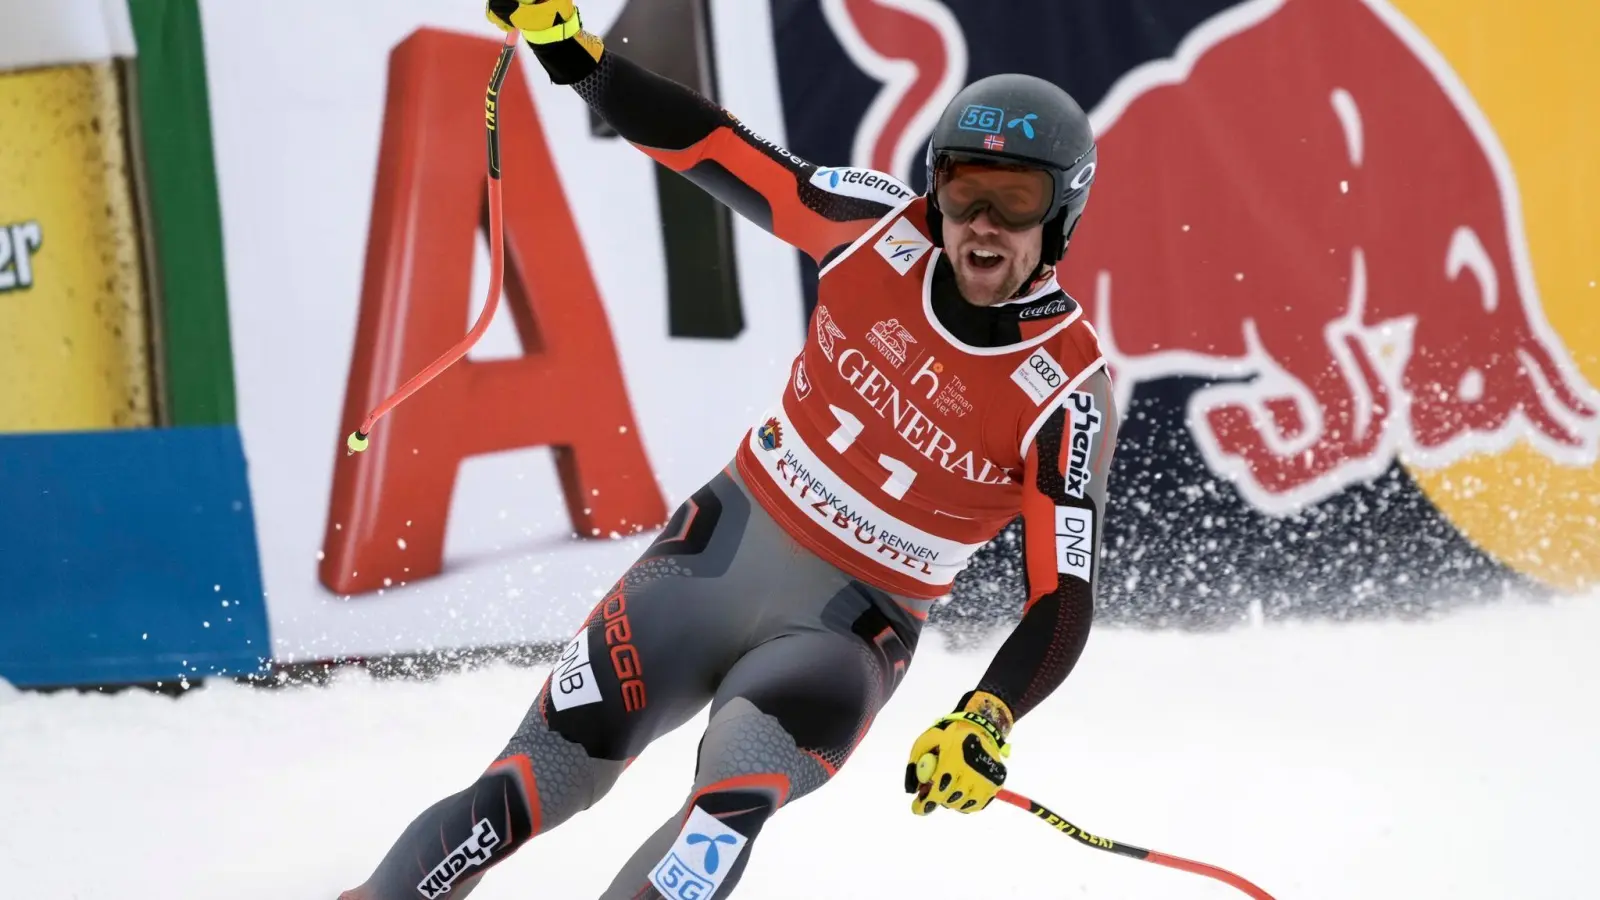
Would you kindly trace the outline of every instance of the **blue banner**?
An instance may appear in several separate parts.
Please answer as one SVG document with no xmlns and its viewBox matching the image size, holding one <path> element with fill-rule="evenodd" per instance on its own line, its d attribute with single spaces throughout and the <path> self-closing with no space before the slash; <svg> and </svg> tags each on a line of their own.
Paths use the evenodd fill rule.
<svg viewBox="0 0 1600 900">
<path fill-rule="evenodd" d="M 19 687 L 158 682 L 215 675 L 248 675 L 262 672 L 271 654 L 251 502 L 239 432 L 232 426 L 0 435 L 0 677 Z"/>
</svg>

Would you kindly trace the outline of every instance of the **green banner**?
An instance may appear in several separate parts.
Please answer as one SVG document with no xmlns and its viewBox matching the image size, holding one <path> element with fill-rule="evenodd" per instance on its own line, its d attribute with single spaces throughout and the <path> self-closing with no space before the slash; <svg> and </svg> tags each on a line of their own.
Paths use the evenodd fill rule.
<svg viewBox="0 0 1600 900">
<path fill-rule="evenodd" d="M 221 223 L 212 140 L 203 33 L 197 0 L 131 0 L 129 6 L 138 49 L 137 68 L 129 100 L 137 108 L 137 137 L 143 149 L 149 211 L 154 231 L 156 303 L 152 314 L 157 318 L 165 363 L 165 425 L 235 424 L 236 414 Z"/>
</svg>

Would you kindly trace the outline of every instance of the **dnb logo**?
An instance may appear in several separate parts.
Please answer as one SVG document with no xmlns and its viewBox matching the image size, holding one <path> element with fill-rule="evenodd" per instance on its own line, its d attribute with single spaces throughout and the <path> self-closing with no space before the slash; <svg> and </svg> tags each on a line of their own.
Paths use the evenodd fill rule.
<svg viewBox="0 0 1600 900">
<path fill-rule="evenodd" d="M 1580 235 L 1596 233 L 1600 215 L 1566 189 L 1600 150 L 1600 134 L 1552 128 L 1589 105 L 1581 87 L 1600 72 L 1573 32 L 1595 33 L 1562 17 L 1527 16 L 1492 0 L 1250 0 L 1219 14 L 1190 33 L 1174 55 L 1126 74 L 1093 113 L 1106 171 L 1062 271 L 1064 287 L 1089 306 L 1125 396 L 1135 382 L 1182 375 L 1212 379 L 1189 399 L 1188 425 L 1208 463 L 1262 512 L 1288 514 L 1381 474 L 1398 458 L 1440 511 L 1471 541 L 1508 564 L 1554 587 L 1575 588 L 1600 583 L 1594 507 L 1584 499 L 1599 494 L 1600 330 L 1594 323 L 1596 269 Z M 1573 14 L 1600 27 L 1600 12 L 1586 3 Z"/>
</svg>

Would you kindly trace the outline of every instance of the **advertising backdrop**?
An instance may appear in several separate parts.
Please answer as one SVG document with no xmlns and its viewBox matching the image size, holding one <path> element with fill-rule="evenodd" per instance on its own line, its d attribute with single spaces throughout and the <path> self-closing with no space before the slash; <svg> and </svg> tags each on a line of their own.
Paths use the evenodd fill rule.
<svg viewBox="0 0 1600 900">
<path fill-rule="evenodd" d="M 587 108 L 571 88 L 553 86 L 524 47 L 499 99 L 509 257 L 506 300 L 487 336 L 468 358 L 379 423 L 367 453 L 347 458 L 343 441 L 372 405 L 464 335 L 482 307 L 488 282 L 488 248 L 476 211 L 484 201 L 484 94 L 500 43 L 478 0 L 420 0 L 365 9 L 287 2 L 270 18 L 232 2 L 203 3 L 239 393 L 276 658 L 287 661 L 563 639 L 642 548 L 673 507 L 729 461 L 746 427 L 783 384 L 804 327 L 799 275 L 791 250 L 742 220 L 733 224 L 738 279 L 744 290 L 742 330 L 726 337 L 672 337 L 654 163 L 624 142 L 593 134 Z M 718 5 L 715 48 L 723 100 L 757 131 L 782 141 L 780 93 L 768 16 L 761 3 Z M 379 509 L 363 508 L 354 484 L 347 504 L 335 503 L 335 475 L 398 465 L 394 456 L 413 457 Z M 380 371 L 345 416 L 359 326 L 377 327 Z M 546 446 L 485 449 L 540 436 L 572 441 L 582 487 L 564 491 L 558 451 Z M 619 15 L 620 3 L 591 2 L 582 9 L 596 29 Z M 344 541 L 344 527 L 370 532 Z M 517 361 L 532 346 L 532 368 Z"/>
<path fill-rule="evenodd" d="M 0 1 L 0 327 L 0 678 L 24 685 L 151 681 L 259 671 L 270 653 L 243 447 L 233 417 L 227 313 L 212 180 L 199 17 L 191 4 L 150 0 L 129 7 L 120 0 Z"/>
<path fill-rule="evenodd" d="M 923 190 L 922 147 L 929 121 L 961 85 L 999 71 L 1023 71 L 1063 85 L 1091 114 L 1100 143 L 1095 189 L 1062 271 L 1062 284 L 1092 311 L 1128 412 L 1113 472 L 1101 617 L 1148 623 L 1230 623 L 1252 614 L 1342 616 L 1412 612 L 1449 601 L 1590 587 L 1600 580 L 1600 325 L 1595 213 L 1579 186 L 1594 186 L 1600 122 L 1573 71 L 1595 72 L 1580 35 L 1600 30 L 1600 7 L 1584 5 L 1401 0 L 1122 0 L 1023 1 L 998 9 L 976 1 L 772 0 L 789 147 L 805 158 L 885 169 Z M 970 575 L 989 584 L 1016 585 L 1007 547 L 997 543 Z M 977 591 L 970 612 L 987 612 Z"/>
<path fill-rule="evenodd" d="M 494 110 L 503 145 L 507 271 L 498 315 L 471 355 L 379 422 L 367 453 L 348 456 L 343 440 L 378 402 L 467 333 L 488 291 L 483 95 L 501 42 L 478 0 L 404 0 L 355 8 L 301 0 L 262 6 L 217 0 L 0 3 L 0 417 L 0 677 L 24 684 L 144 680 L 268 669 L 272 664 L 562 641 L 686 496 L 727 463 L 745 430 L 782 386 L 814 303 L 816 266 L 619 140 L 521 47 Z M 1097 184 L 1060 276 L 1107 344 L 1125 418 L 1111 482 L 1099 619 L 1151 627 L 1220 627 L 1272 618 L 1408 615 L 1514 593 L 1581 592 L 1600 584 L 1600 225 L 1593 207 L 1600 125 L 1587 91 L 1600 75 L 1584 36 L 1600 33 L 1600 6 L 1507 7 L 1489 0 L 1014 0 L 588 0 L 582 14 L 608 46 L 714 98 L 764 138 L 815 165 L 876 167 L 923 189 L 923 149 L 935 115 L 964 84 L 997 71 L 1026 71 L 1066 87 L 1090 113 L 1100 141 Z M 1014 527 L 982 551 L 932 622 L 994 625 L 1019 613 L 1023 589 Z"/>
</svg>

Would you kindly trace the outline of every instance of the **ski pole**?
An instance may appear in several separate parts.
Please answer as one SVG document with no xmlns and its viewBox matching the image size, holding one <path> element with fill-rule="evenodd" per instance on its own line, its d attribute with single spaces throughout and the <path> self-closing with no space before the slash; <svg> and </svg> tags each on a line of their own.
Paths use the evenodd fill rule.
<svg viewBox="0 0 1600 900">
<path fill-rule="evenodd" d="M 490 281 L 486 303 L 475 324 L 463 339 L 414 376 L 370 412 L 360 428 L 347 437 L 347 456 L 367 449 L 371 432 L 377 421 L 465 355 L 485 333 L 496 311 L 501 291 L 504 263 L 502 200 L 497 97 L 514 56 L 519 32 L 514 29 L 507 34 L 491 78 L 485 99 L 488 157 L 487 186 L 488 190 L 491 263 Z"/>
<path fill-rule="evenodd" d="M 997 799 L 1030 812 L 1056 829 L 1086 846 L 1180 870 L 1209 877 L 1233 886 L 1256 900 L 1274 900 L 1271 895 L 1238 875 L 1218 867 L 1157 852 L 1114 841 L 1088 833 L 1035 801 L 1006 789 L 1002 789 L 996 794 Z"/>
</svg>

